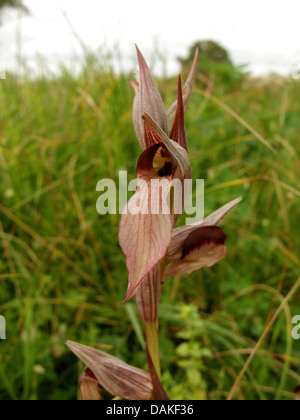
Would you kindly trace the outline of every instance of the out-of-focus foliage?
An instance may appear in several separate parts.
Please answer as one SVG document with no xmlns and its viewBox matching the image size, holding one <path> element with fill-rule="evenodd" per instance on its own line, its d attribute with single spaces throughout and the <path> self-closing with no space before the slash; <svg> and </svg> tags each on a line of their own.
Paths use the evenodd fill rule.
<svg viewBox="0 0 300 420">
<path fill-rule="evenodd" d="M 226 92 L 234 90 L 240 86 L 246 75 L 244 66 L 236 66 L 232 61 L 227 50 L 217 43 L 210 40 L 200 41 L 194 43 L 190 48 L 187 57 L 178 59 L 181 65 L 181 73 L 186 76 L 193 60 L 196 49 L 198 48 L 199 52 L 199 65 L 198 80 L 201 85 L 205 87 L 214 82 L 217 86 L 221 86 Z"/>
<path fill-rule="evenodd" d="M 126 169 L 130 180 L 136 177 L 136 164 L 140 151 L 134 132 L 131 115 L 134 94 L 127 80 L 128 74 L 115 75 L 105 57 L 88 60 L 79 77 L 64 68 L 59 76 L 46 75 L 35 80 L 29 78 L 19 81 L 9 76 L 0 83 L 0 312 L 7 319 L 7 340 L 0 342 L 0 399 L 75 399 L 77 395 L 77 380 L 83 368 L 63 343 L 68 339 L 99 348 L 143 369 L 147 366 L 140 321 L 133 302 L 121 305 L 128 283 L 125 259 L 118 245 L 118 215 L 99 216 L 96 211 L 97 181 L 103 178 L 118 180 L 119 170 Z M 256 79 L 246 76 L 238 88 L 216 77 L 209 98 L 198 78 L 186 117 L 186 122 L 193 178 L 205 179 L 205 214 L 209 213 L 242 194 L 244 201 L 227 217 L 224 229 L 228 236 L 228 257 L 218 265 L 183 278 L 169 279 L 165 285 L 160 308 L 161 352 L 164 385 L 171 398 L 206 399 L 225 399 L 251 351 L 262 334 L 266 325 L 299 277 L 299 267 L 300 127 L 300 82 L 284 78 Z M 243 379 L 237 399 L 292 399 L 294 389 L 300 382 L 300 343 L 291 339 L 291 317 L 299 314 L 299 290 L 267 337 Z M 159 88 L 164 94 L 166 104 L 171 104 L 177 96 L 174 80 L 158 80 Z M 275 153 L 262 144 L 245 123 L 271 143 Z M 238 121 L 229 110 L 238 113 Z"/>
<path fill-rule="evenodd" d="M 189 66 L 193 61 L 195 51 L 198 47 L 199 54 L 200 70 L 202 69 L 202 61 L 204 57 L 205 57 L 215 64 L 220 63 L 225 63 L 233 65 L 229 56 L 229 53 L 220 45 L 214 41 L 208 40 L 204 41 L 197 41 L 190 47 L 187 58 L 178 58 L 182 66 Z"/>
<path fill-rule="evenodd" d="M 6 7 L 10 7 L 15 8 L 21 7 L 23 11 L 24 10 L 28 10 L 27 9 L 24 5 L 21 0 L 0 0 L 0 11 Z"/>
</svg>

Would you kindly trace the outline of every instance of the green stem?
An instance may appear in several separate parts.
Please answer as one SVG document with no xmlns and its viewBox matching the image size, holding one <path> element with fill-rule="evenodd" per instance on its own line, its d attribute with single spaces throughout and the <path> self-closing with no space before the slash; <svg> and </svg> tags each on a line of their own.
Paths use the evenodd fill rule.
<svg viewBox="0 0 300 420">
<path fill-rule="evenodd" d="M 146 340 L 147 342 L 148 350 L 155 368 L 158 376 L 161 380 L 161 369 L 160 365 L 159 348 L 159 340 L 158 327 L 156 323 L 145 323 Z"/>
</svg>

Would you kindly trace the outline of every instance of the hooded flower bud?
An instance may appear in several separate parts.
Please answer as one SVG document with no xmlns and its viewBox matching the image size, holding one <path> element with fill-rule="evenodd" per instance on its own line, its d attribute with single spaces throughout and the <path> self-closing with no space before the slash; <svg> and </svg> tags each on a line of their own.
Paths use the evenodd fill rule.
<svg viewBox="0 0 300 420">
<path fill-rule="evenodd" d="M 80 360 L 90 369 L 100 385 L 108 391 L 111 395 L 130 400 L 150 400 L 152 393 L 152 385 L 150 376 L 147 372 L 129 365 L 115 357 L 81 344 L 68 341 L 67 345 Z M 83 387 L 82 391 L 84 396 L 96 396 L 95 382 L 91 382 L 91 380 L 85 379 L 83 383 Z"/>
<path fill-rule="evenodd" d="M 165 133 L 168 133 L 167 117 L 164 104 L 155 83 L 145 60 L 138 47 L 136 47 L 137 51 L 139 67 L 139 78 L 138 83 L 130 81 L 136 93 L 133 106 L 133 121 L 137 137 L 143 150 L 147 149 L 149 145 L 145 139 L 145 132 L 143 116 L 146 113 L 158 124 Z"/>
</svg>

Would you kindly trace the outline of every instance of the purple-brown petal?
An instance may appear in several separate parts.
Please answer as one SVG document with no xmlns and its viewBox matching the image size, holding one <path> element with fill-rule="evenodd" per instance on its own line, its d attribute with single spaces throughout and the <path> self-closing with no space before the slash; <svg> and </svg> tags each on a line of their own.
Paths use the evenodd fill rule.
<svg viewBox="0 0 300 420">
<path fill-rule="evenodd" d="M 187 141 L 186 134 L 185 126 L 184 107 L 182 93 L 181 78 L 179 75 L 178 82 L 178 91 L 177 108 L 174 122 L 171 130 L 170 137 L 171 139 L 175 141 L 187 151 L 188 151 Z"/>
<path fill-rule="evenodd" d="M 150 376 L 147 372 L 129 365 L 115 357 L 87 346 L 69 341 L 68 340 L 67 345 L 71 350 L 93 373 L 97 379 L 99 384 L 108 391 L 111 395 L 120 397 L 129 400 L 147 400 L 151 398 L 152 392 L 152 385 Z"/>
<path fill-rule="evenodd" d="M 209 226 L 205 227 L 201 227 L 194 230 L 188 235 L 181 248 L 181 252 L 177 252 L 176 257 L 167 258 L 171 263 L 165 268 L 164 279 L 167 277 L 177 275 L 186 275 L 205 267 L 211 267 L 224 258 L 227 254 L 227 250 L 224 245 L 226 238 L 226 234 L 219 227 L 213 226 Z"/>
<path fill-rule="evenodd" d="M 80 380 L 79 388 L 80 396 L 80 400 L 83 401 L 93 401 L 104 400 L 104 397 L 103 392 L 100 388 L 98 384 L 98 380 L 97 379 L 93 373 L 89 368 L 87 368 L 84 373 L 81 379 Z"/>
<path fill-rule="evenodd" d="M 171 239 L 173 226 L 171 213 L 166 201 L 161 198 L 165 197 L 169 189 L 168 181 L 162 185 L 159 183 L 152 183 L 150 178 L 148 182 L 144 181 L 141 185 L 139 191 L 134 194 L 125 207 L 122 214 L 119 227 L 119 242 L 123 252 L 126 256 L 126 261 L 129 274 L 129 283 L 127 292 L 124 301 L 128 301 L 136 293 L 138 288 L 147 275 L 165 255 L 169 246 Z M 156 208 L 156 212 L 151 211 Z"/>
<path fill-rule="evenodd" d="M 137 93 L 134 101 L 133 110 L 133 121 L 137 137 L 143 150 L 153 145 L 153 143 L 149 143 L 145 138 L 144 122 L 141 116 L 145 113 L 149 114 L 157 123 L 166 134 L 168 131 L 167 117 L 163 101 L 160 95 L 150 71 L 146 62 L 138 47 L 136 46 L 140 73 L 139 89 L 134 84 L 134 87 Z"/>
<path fill-rule="evenodd" d="M 234 209 L 239 202 L 243 199 L 240 197 L 228 203 L 207 217 L 202 221 L 198 223 L 184 226 L 174 229 L 172 235 L 172 240 L 168 250 L 167 255 L 168 260 L 175 260 L 181 258 L 183 245 L 188 236 L 196 229 L 200 227 L 209 226 L 214 226 L 219 225 L 228 213 Z"/>
<path fill-rule="evenodd" d="M 201 248 L 206 244 L 213 243 L 216 245 L 224 245 L 227 236 L 222 229 L 216 226 L 207 226 L 205 227 L 201 227 L 191 232 L 192 233 L 188 236 L 183 245 L 181 259 L 183 259 L 189 254 L 196 250 Z"/>
</svg>

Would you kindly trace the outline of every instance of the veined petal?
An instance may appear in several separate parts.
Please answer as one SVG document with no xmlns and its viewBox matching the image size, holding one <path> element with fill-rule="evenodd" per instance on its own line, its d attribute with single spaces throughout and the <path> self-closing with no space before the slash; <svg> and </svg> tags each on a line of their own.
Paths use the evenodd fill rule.
<svg viewBox="0 0 300 420">
<path fill-rule="evenodd" d="M 171 244 L 168 249 L 167 256 L 169 260 L 181 258 L 183 245 L 188 236 L 195 230 L 200 227 L 207 226 L 215 226 L 219 225 L 228 213 L 235 208 L 238 203 L 242 201 L 242 197 L 240 197 L 228 203 L 210 215 L 201 222 L 194 224 L 183 226 L 178 228 L 173 231 Z"/>
<path fill-rule="evenodd" d="M 230 212 L 242 201 L 242 197 L 238 197 L 238 198 L 232 201 L 221 207 L 221 208 L 214 212 L 206 218 L 204 220 L 202 224 L 202 226 L 214 225 L 218 225 L 222 222 L 226 215 Z"/>
<path fill-rule="evenodd" d="M 139 90 L 134 84 L 133 86 L 136 92 L 133 108 L 133 121 L 137 137 L 143 150 L 153 145 L 145 140 L 144 134 L 144 122 L 141 116 L 145 113 L 149 114 L 159 125 L 166 134 L 168 131 L 167 117 L 163 101 L 160 95 L 149 69 L 145 60 L 138 47 L 136 47 L 140 72 Z"/>
<path fill-rule="evenodd" d="M 189 274 L 204 267 L 210 267 L 212 266 L 221 260 L 227 255 L 227 251 L 224 245 L 226 239 L 226 235 L 221 228 L 214 226 L 207 226 L 198 228 L 192 231 L 186 239 L 183 245 L 181 255 L 179 258 L 175 259 L 174 257 L 170 259 L 171 263 L 165 268 L 164 277 Z"/>
<path fill-rule="evenodd" d="M 152 385 L 150 376 L 147 372 L 129 365 L 115 357 L 100 351 L 81 344 L 68 341 L 67 345 L 83 363 L 89 367 L 97 379 L 100 385 L 108 391 L 111 395 L 130 400 L 150 400 L 152 393 Z"/>
<path fill-rule="evenodd" d="M 196 73 L 198 57 L 198 48 L 195 53 L 195 55 L 193 63 L 187 79 L 184 86 L 183 93 L 183 98 L 184 112 L 186 112 L 190 99 L 194 83 Z M 171 123 L 174 119 L 177 107 L 177 100 L 168 108 L 167 113 L 168 122 L 171 126 Z"/>
<path fill-rule="evenodd" d="M 142 183 L 140 189 L 131 199 L 125 207 L 121 217 L 119 231 L 119 243 L 126 257 L 127 266 L 129 273 L 129 286 L 125 297 L 124 302 L 128 301 L 136 292 L 138 287 L 146 276 L 165 255 L 171 240 L 173 226 L 172 221 L 172 217 L 168 208 L 165 208 L 166 203 L 162 198 L 164 195 L 164 189 L 168 189 L 168 182 L 162 184 L 158 183 L 151 183 L 151 181 Z M 158 211 L 153 214 L 153 209 L 158 209 Z M 136 210 L 133 213 L 132 209 Z"/>
<path fill-rule="evenodd" d="M 89 368 L 87 368 L 84 373 L 84 374 L 80 380 L 79 388 L 80 394 L 80 400 L 83 401 L 93 401 L 104 400 L 103 393 L 103 391 L 99 388 L 97 379 L 93 373 Z"/>
<path fill-rule="evenodd" d="M 145 120 L 146 128 L 148 135 L 153 137 L 153 139 L 156 139 L 156 144 L 160 140 L 164 145 L 168 151 L 176 161 L 180 168 L 182 176 L 182 180 L 190 170 L 190 163 L 188 154 L 186 150 L 176 142 L 170 139 L 167 135 L 149 115 L 145 113 L 142 118 Z"/>
</svg>

